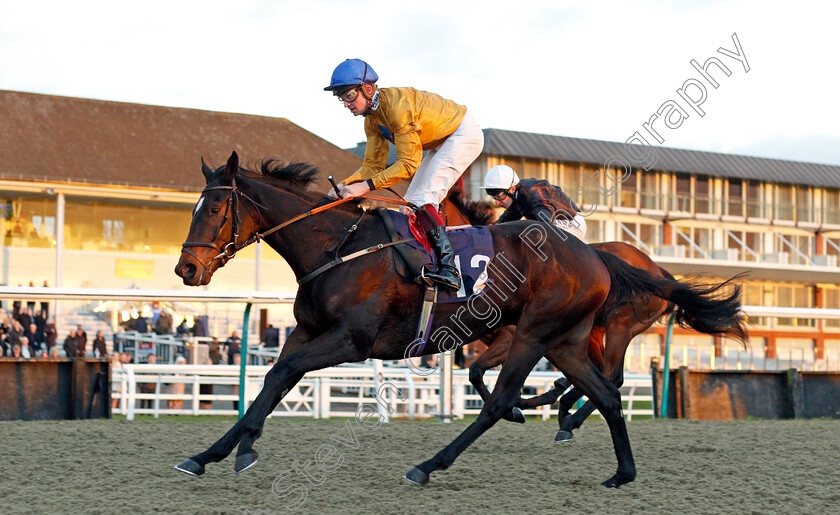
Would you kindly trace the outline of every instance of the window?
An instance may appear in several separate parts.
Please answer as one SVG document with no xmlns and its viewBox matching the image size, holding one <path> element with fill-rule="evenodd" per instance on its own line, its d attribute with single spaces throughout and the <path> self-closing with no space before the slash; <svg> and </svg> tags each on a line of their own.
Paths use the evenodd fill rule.
<svg viewBox="0 0 840 515">
<path fill-rule="evenodd" d="M 2 246 L 13 247 L 51 248 L 55 247 L 56 223 L 55 215 L 56 209 L 56 202 L 52 199 L 27 197 L 0 197 L 0 237 L 2 237 Z"/>
<path fill-rule="evenodd" d="M 104 251 L 167 254 L 178 254 L 182 243 L 188 232 L 191 219 L 191 212 L 189 208 L 171 208 L 107 203 L 69 199 L 65 206 L 65 248 L 71 250 Z"/>
<path fill-rule="evenodd" d="M 620 205 L 623 207 L 637 207 L 636 198 L 637 190 L 638 172 L 635 173 L 631 173 L 620 185 L 621 191 L 620 196 L 621 200 Z"/>
<path fill-rule="evenodd" d="M 748 217 L 761 218 L 765 218 L 764 203 L 761 198 L 762 190 L 761 185 L 754 181 L 748 181 L 746 184 L 746 194 L 745 201 L 746 213 Z"/>
<path fill-rule="evenodd" d="M 804 286 L 797 285 L 793 286 L 775 286 L 775 305 L 781 307 L 797 307 L 808 308 L 813 307 L 813 288 L 809 286 Z M 812 319 L 790 318 L 777 318 L 778 325 L 782 326 L 805 327 L 814 327 L 816 322 Z"/>
<path fill-rule="evenodd" d="M 728 200 L 726 214 L 732 216 L 744 216 L 744 210 L 743 184 L 741 181 L 731 180 L 728 183 Z"/>
<path fill-rule="evenodd" d="M 690 203 L 691 199 L 691 180 L 690 176 L 683 174 L 675 174 L 675 193 L 676 193 L 671 206 L 671 210 L 685 212 L 689 212 L 691 209 Z"/>
<path fill-rule="evenodd" d="M 831 224 L 840 224 L 840 190 L 836 189 L 827 189 L 824 193 L 823 212 L 824 222 Z"/>
<path fill-rule="evenodd" d="M 796 219 L 800 222 L 810 222 L 814 221 L 813 210 L 813 205 L 811 199 L 811 192 L 809 187 L 796 186 Z"/>
<path fill-rule="evenodd" d="M 694 207 L 696 213 L 709 213 L 713 212 L 713 206 L 709 195 L 710 183 L 710 178 L 703 176 L 697 176 L 695 179 L 695 184 Z"/>
<path fill-rule="evenodd" d="M 782 220 L 794 220 L 794 208 L 793 187 L 790 185 L 776 185 L 776 198 L 774 203 L 775 211 L 775 218 Z"/>
<path fill-rule="evenodd" d="M 659 205 L 659 198 L 657 185 L 658 175 L 652 172 L 646 172 L 641 174 L 641 207 L 647 209 L 663 209 L 663 206 Z"/>
</svg>

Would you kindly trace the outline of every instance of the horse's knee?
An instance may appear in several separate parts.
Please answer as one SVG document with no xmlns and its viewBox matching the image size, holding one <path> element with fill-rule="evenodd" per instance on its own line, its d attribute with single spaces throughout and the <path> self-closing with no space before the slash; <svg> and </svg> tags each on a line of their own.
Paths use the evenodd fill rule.
<svg viewBox="0 0 840 515">
<path fill-rule="evenodd" d="M 480 365 L 478 361 L 475 361 L 469 368 L 469 380 L 471 384 L 476 385 L 476 383 L 481 382 L 483 378 L 483 374 L 484 372 Z"/>
</svg>

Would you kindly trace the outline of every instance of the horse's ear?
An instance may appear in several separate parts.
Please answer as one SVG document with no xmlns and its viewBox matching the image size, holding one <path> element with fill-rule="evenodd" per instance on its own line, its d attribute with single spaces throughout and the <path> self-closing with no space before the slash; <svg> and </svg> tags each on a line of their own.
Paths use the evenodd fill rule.
<svg viewBox="0 0 840 515">
<path fill-rule="evenodd" d="M 202 155 L 201 160 L 202 168 L 202 172 L 205 177 L 206 182 L 208 182 L 208 184 L 213 173 L 213 170 L 210 169 L 205 162 Z"/>
<path fill-rule="evenodd" d="M 228 177 L 231 178 L 235 176 L 239 169 L 239 161 L 237 153 L 233 151 L 227 162 L 227 168 L 226 172 Z"/>
</svg>

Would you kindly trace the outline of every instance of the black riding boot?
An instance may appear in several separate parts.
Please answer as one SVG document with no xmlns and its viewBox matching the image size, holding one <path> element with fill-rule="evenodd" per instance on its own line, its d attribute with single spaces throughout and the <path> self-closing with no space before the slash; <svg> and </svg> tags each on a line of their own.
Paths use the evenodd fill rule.
<svg viewBox="0 0 840 515">
<path fill-rule="evenodd" d="M 431 286 L 435 283 L 443 287 L 452 291 L 458 291 L 461 287 L 461 278 L 458 270 L 454 263 L 455 254 L 450 241 L 444 227 L 440 226 L 436 226 L 427 232 L 430 242 L 433 246 L 438 258 L 438 264 L 437 271 L 433 272 L 424 267 L 418 279 Z"/>
</svg>

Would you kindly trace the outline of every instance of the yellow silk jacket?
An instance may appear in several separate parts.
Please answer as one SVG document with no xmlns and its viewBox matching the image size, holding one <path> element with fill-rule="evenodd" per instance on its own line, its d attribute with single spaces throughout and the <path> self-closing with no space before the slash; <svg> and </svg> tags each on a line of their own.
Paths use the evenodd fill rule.
<svg viewBox="0 0 840 515">
<path fill-rule="evenodd" d="M 379 89 L 378 107 L 366 116 L 364 125 L 367 141 L 363 165 L 343 183 L 350 184 L 370 179 L 376 189 L 387 187 L 412 177 L 421 163 L 423 151 L 436 148 L 459 127 L 467 108 L 435 94 L 404 87 Z M 390 141 L 396 146 L 397 160 L 392 166 L 386 168 Z"/>
</svg>

